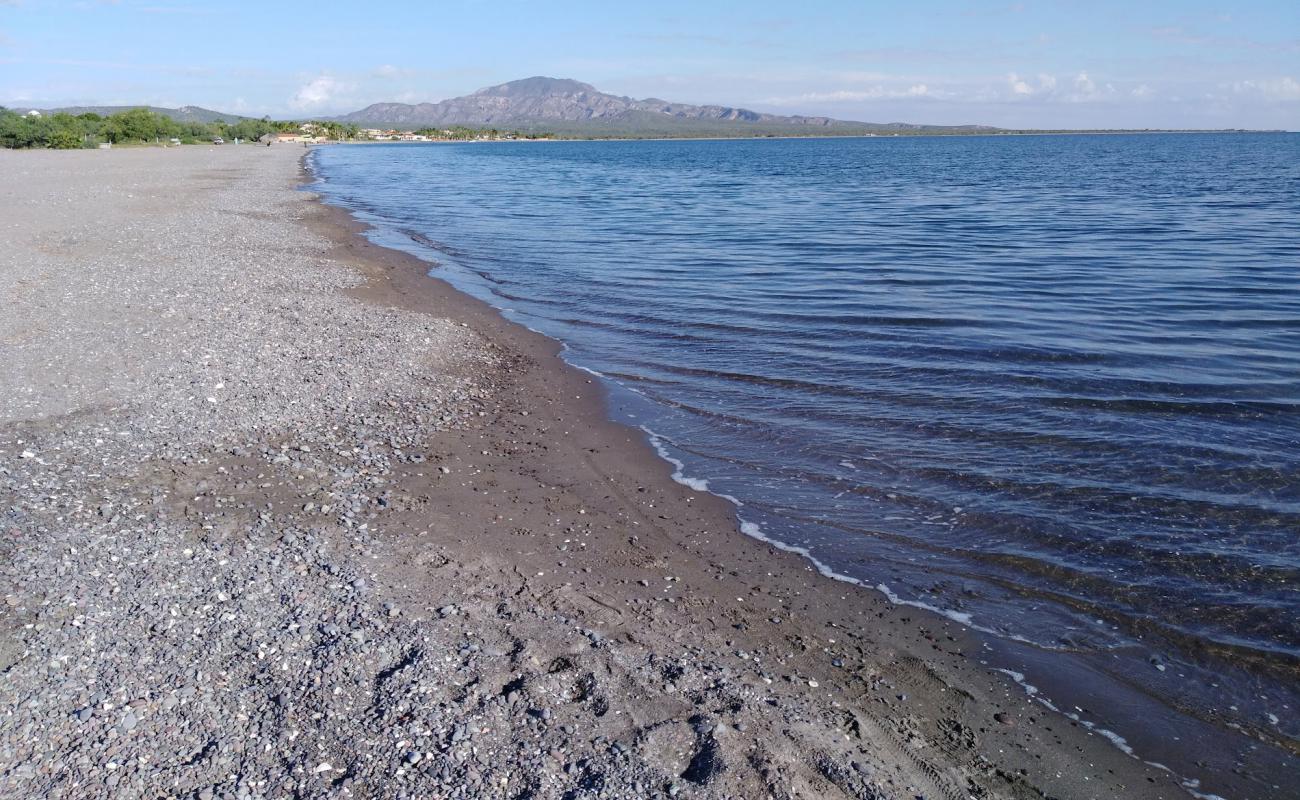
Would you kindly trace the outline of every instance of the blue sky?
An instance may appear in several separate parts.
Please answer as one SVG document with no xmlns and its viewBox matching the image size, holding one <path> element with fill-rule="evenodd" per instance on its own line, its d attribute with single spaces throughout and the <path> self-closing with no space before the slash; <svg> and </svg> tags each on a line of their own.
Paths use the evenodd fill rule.
<svg viewBox="0 0 1300 800">
<path fill-rule="evenodd" d="M 148 0 L 0 0 L 0 103 L 11 105 L 112 104 L 198 105 L 242 114 L 302 117 L 350 111 L 378 101 L 435 101 L 531 74 L 578 78 L 611 93 L 879 122 L 970 123 L 1032 127 L 1300 127 L 1300 1 L 1219 2 L 1026 0 L 1022 2 L 790 0 L 658 0 L 646 3 L 491 0 L 381 0 L 377 2 Z"/>
</svg>

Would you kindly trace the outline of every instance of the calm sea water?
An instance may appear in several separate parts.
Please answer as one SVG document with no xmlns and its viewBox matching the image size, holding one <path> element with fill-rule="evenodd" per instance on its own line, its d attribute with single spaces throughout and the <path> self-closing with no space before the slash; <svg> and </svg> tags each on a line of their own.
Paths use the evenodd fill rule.
<svg viewBox="0 0 1300 800">
<path fill-rule="evenodd" d="M 683 478 L 734 498 L 748 531 L 804 551 L 825 569 L 1045 651 L 1124 654 L 1112 668 L 1195 714 L 1230 717 L 1266 738 L 1297 736 L 1296 676 L 1300 658 L 1300 135 L 1147 135 L 334 147 L 313 154 L 322 192 L 378 227 L 373 236 L 437 262 L 435 273 L 568 345 L 567 358 L 610 379 L 619 416 L 646 429 Z M 1201 682 L 1205 691 L 1190 700 L 1186 681 Z"/>
</svg>

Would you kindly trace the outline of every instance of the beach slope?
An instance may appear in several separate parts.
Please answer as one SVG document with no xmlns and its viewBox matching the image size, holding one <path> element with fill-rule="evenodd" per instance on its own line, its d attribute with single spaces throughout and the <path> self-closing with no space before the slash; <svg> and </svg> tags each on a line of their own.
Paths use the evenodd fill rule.
<svg viewBox="0 0 1300 800">
<path fill-rule="evenodd" d="M 557 359 L 558 346 L 426 276 L 423 263 L 367 243 L 347 216 L 299 190 L 301 150 L 283 146 L 0 153 L 0 297 L 0 748 L 0 797 L 413 797 L 1185 798 L 1176 781 L 1032 701 L 1013 682 L 978 663 L 960 626 L 820 576 L 801 559 L 740 535 L 728 503 L 675 482 L 638 433 L 607 421 L 599 384 Z"/>
</svg>

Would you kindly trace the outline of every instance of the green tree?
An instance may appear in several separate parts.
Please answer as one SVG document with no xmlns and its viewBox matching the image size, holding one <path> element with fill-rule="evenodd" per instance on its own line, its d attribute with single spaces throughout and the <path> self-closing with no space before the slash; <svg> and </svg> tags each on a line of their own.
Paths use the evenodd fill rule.
<svg viewBox="0 0 1300 800">
<path fill-rule="evenodd" d="M 7 109 L 0 108 L 0 146 L 8 148 L 22 148 L 32 146 L 31 135 L 27 118 Z"/>
<path fill-rule="evenodd" d="M 65 128 L 60 128 L 53 131 L 50 135 L 48 141 L 48 147 L 55 149 L 79 149 L 82 145 L 82 138 L 78 133 L 73 130 Z"/>
<path fill-rule="evenodd" d="M 146 141 L 155 137 L 157 130 L 157 124 L 153 114 L 146 109 L 141 108 L 127 111 L 110 118 L 116 123 L 122 139 L 130 141 Z"/>
</svg>

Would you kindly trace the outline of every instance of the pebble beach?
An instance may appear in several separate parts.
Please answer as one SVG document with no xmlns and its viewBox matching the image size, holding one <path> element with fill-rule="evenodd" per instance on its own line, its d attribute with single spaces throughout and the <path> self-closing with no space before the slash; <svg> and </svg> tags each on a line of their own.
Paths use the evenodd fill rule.
<svg viewBox="0 0 1300 800">
<path fill-rule="evenodd" d="M 187 147 L 0 154 L 0 569 L 0 796 L 16 798 L 900 798 L 1188 798 L 1175 776 L 1042 706 L 1007 676 L 979 664 L 977 644 L 960 625 L 823 577 L 798 557 L 741 535 L 729 503 L 675 482 L 639 432 L 608 421 L 600 386 L 556 357 L 560 346 L 427 276 L 427 264 L 365 241 L 356 222 L 302 189 L 301 147 Z"/>
</svg>

